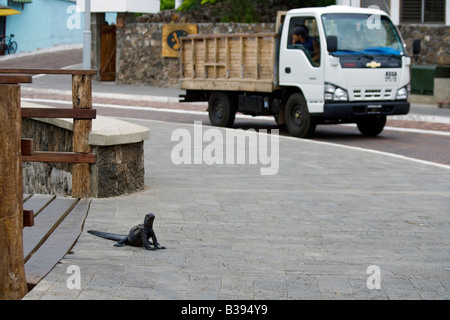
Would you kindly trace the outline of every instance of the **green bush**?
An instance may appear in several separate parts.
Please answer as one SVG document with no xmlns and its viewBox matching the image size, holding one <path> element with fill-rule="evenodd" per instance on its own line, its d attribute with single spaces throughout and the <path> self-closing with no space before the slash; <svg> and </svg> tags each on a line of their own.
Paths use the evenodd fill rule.
<svg viewBox="0 0 450 320">
<path fill-rule="evenodd" d="M 220 16 L 222 22 L 236 22 L 251 23 L 259 21 L 258 13 L 256 8 L 266 6 L 270 9 L 274 8 L 275 11 L 278 7 L 292 8 L 296 8 L 318 6 L 325 6 L 335 4 L 336 0 L 184 0 L 182 5 L 178 11 L 201 10 L 201 6 L 209 4 L 214 5 L 218 10 L 214 13 Z M 161 0 L 161 6 L 164 2 L 168 2 L 171 0 Z"/>
<path fill-rule="evenodd" d="M 175 7 L 175 0 L 161 0 L 160 3 L 160 9 L 161 11 L 166 10 L 174 9 Z"/>
</svg>

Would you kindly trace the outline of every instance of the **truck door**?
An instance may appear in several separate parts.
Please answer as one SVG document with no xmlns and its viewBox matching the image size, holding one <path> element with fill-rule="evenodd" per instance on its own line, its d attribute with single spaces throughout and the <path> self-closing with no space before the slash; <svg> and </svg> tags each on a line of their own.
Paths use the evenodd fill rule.
<svg viewBox="0 0 450 320">
<path fill-rule="evenodd" d="M 310 113 L 319 113 L 323 112 L 324 98 L 324 81 L 322 57 L 322 50 L 326 49 L 325 44 L 321 43 L 317 19 L 312 16 L 306 16 L 300 17 L 296 16 L 285 20 L 285 27 L 289 29 L 283 31 L 280 48 L 280 59 L 279 63 L 280 85 L 285 86 L 291 86 L 300 87 L 307 102 Z"/>
</svg>

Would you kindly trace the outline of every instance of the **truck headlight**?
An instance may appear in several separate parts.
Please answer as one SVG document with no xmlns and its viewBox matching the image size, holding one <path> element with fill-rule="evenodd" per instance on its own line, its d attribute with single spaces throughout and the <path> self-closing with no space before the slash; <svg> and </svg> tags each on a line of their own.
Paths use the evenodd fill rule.
<svg viewBox="0 0 450 320">
<path fill-rule="evenodd" d="M 409 91 L 407 86 L 405 87 L 401 87 L 403 88 L 398 89 L 396 96 L 396 100 L 406 100 L 408 99 Z"/>
<path fill-rule="evenodd" d="M 325 100 L 333 100 L 334 93 L 336 89 L 337 88 L 333 85 L 329 84 L 325 84 L 324 93 L 325 91 Z"/>
<path fill-rule="evenodd" d="M 337 88 L 334 94 L 334 100 L 337 101 L 348 101 L 348 95 L 347 91 L 341 88 Z"/>
<path fill-rule="evenodd" d="M 324 96 L 326 101 L 348 101 L 348 95 L 347 91 L 341 88 L 329 83 L 325 84 L 324 92 Z"/>
</svg>

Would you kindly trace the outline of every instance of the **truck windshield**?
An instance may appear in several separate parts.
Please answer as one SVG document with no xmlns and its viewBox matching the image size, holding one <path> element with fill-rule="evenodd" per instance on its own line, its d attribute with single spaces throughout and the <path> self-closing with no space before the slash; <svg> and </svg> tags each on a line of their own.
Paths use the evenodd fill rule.
<svg viewBox="0 0 450 320">
<path fill-rule="evenodd" d="M 366 14 L 324 14 L 322 19 L 326 36 L 337 36 L 338 40 L 338 50 L 334 55 L 380 55 L 399 56 L 405 54 L 403 45 L 400 37 L 396 29 L 388 17 L 384 16 L 374 16 Z"/>
</svg>

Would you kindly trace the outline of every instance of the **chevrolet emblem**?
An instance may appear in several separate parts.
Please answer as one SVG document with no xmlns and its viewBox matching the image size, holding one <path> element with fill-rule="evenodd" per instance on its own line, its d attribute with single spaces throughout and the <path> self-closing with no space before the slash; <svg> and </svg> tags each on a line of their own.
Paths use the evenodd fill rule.
<svg viewBox="0 0 450 320">
<path fill-rule="evenodd" d="M 381 63 L 377 63 L 376 61 L 372 61 L 372 62 L 366 64 L 366 67 L 375 68 L 381 67 Z"/>
</svg>

